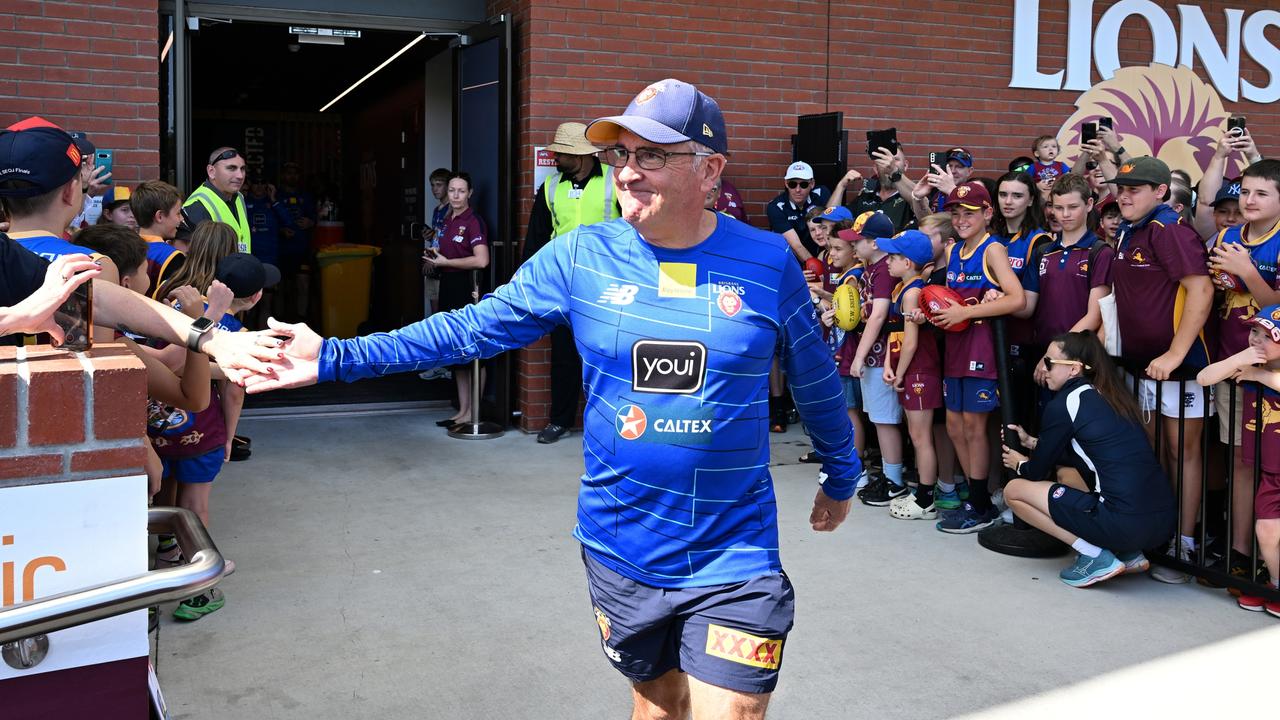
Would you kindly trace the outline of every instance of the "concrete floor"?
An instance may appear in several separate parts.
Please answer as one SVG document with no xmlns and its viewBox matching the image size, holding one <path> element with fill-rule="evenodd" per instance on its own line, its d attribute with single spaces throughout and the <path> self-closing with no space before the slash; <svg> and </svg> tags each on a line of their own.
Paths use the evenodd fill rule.
<svg viewBox="0 0 1280 720">
<path fill-rule="evenodd" d="M 518 431 L 493 441 L 454 441 L 433 424 L 445 409 L 424 414 L 243 422 L 241 429 L 255 440 L 252 460 L 228 465 L 213 494 L 213 536 L 239 570 L 223 583 L 227 607 L 193 624 L 162 622 L 156 658 L 163 689 L 175 719 L 482 718 L 625 718 L 629 712 L 629 687 L 603 657 L 572 530 L 581 454 L 579 435 L 545 447 Z M 814 534 L 806 523 L 816 485 L 814 466 L 796 464 L 805 436 L 794 430 L 772 440 L 784 562 L 798 592 L 797 617 L 771 719 L 1017 717 L 1077 714 L 1083 699 L 1094 717 L 1135 716 L 1192 717 L 1195 698 L 1223 711 L 1222 697 L 1248 699 L 1236 681 L 1194 682 L 1204 666 L 1229 667 L 1222 658 L 1267 651 L 1271 668 L 1280 642 L 1280 621 L 1238 610 L 1224 592 L 1127 576 L 1089 590 L 1068 589 L 1055 575 L 1066 560 L 1019 560 L 979 549 L 973 536 L 945 536 L 926 524 L 892 520 L 886 510 L 856 505 L 848 523 L 833 534 Z"/>
</svg>

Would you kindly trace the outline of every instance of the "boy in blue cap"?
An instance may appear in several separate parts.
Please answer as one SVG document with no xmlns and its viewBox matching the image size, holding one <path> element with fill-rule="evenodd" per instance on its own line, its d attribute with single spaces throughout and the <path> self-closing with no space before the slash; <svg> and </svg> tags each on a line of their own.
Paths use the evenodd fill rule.
<svg viewBox="0 0 1280 720">
<path fill-rule="evenodd" d="M 918 230 L 911 230 L 876 242 L 887 255 L 888 273 L 899 281 L 893 293 L 888 325 L 889 335 L 889 355 L 883 370 L 883 380 L 897 392 L 897 398 L 906 415 L 908 430 L 914 447 L 919 483 L 914 495 L 904 495 L 890 502 L 890 512 L 894 518 L 931 520 L 937 517 L 934 495 L 938 467 L 932 432 L 934 411 L 943 405 L 941 366 L 933 332 L 905 319 L 920 309 L 919 297 L 925 283 L 922 273 L 935 257 L 930 237 Z"/>
</svg>

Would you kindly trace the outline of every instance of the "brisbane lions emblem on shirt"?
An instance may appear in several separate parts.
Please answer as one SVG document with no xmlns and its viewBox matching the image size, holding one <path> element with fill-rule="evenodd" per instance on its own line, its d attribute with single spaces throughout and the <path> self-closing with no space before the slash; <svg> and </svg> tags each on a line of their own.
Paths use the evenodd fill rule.
<svg viewBox="0 0 1280 720">
<path fill-rule="evenodd" d="M 727 289 L 720 291 L 717 301 L 717 305 L 726 316 L 731 317 L 735 316 L 742 309 L 742 300 L 737 294 Z"/>
</svg>

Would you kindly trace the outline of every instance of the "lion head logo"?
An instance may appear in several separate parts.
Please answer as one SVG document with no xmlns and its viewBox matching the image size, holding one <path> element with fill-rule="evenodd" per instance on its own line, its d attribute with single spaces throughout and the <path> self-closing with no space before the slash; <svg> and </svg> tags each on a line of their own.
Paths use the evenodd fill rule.
<svg viewBox="0 0 1280 720">
<path fill-rule="evenodd" d="M 1191 173 L 1192 187 L 1199 181 L 1202 167 L 1206 166 L 1214 154 L 1216 144 L 1229 116 L 1217 91 L 1186 66 L 1173 67 L 1157 63 L 1144 67 L 1136 66 L 1120 68 L 1111 79 L 1101 82 L 1083 93 L 1076 100 L 1076 112 L 1065 121 L 1056 136 L 1065 153 L 1061 160 L 1073 166 L 1080 158 L 1081 123 L 1097 121 L 1098 117 L 1110 117 L 1121 142 L 1131 156 L 1149 155 L 1164 161 L 1170 168 L 1182 168 Z M 1226 177 L 1237 176 L 1242 168 L 1232 158 L 1226 171 Z"/>
<path fill-rule="evenodd" d="M 875 214 L 875 211 L 869 211 L 861 214 L 855 219 L 852 228 L 855 233 L 861 234 L 862 230 L 869 218 Z"/>
<path fill-rule="evenodd" d="M 654 83 L 643 90 L 637 95 L 634 101 L 636 105 L 643 105 L 652 100 L 660 92 L 665 91 L 665 86 L 661 83 Z"/>
<path fill-rule="evenodd" d="M 967 185 L 962 185 L 956 189 L 957 196 L 962 198 L 967 196 L 971 192 L 971 188 Z"/>
</svg>

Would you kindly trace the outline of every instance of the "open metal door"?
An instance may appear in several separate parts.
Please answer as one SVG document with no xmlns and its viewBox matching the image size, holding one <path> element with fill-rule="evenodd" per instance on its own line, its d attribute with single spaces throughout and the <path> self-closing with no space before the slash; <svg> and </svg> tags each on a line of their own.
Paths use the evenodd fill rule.
<svg viewBox="0 0 1280 720">
<path fill-rule="evenodd" d="M 515 131 L 512 65 L 512 30 L 508 15 L 499 15 L 470 28 L 454 41 L 455 66 L 454 168 L 471 174 L 473 181 L 472 207 L 484 220 L 489 230 L 491 262 L 487 270 L 486 289 L 490 291 L 510 279 L 518 264 L 518 240 L 515 235 L 513 182 L 515 177 L 514 135 Z M 514 354 L 506 353 L 491 361 L 483 405 L 484 418 L 505 425 L 511 424 Z"/>
</svg>

